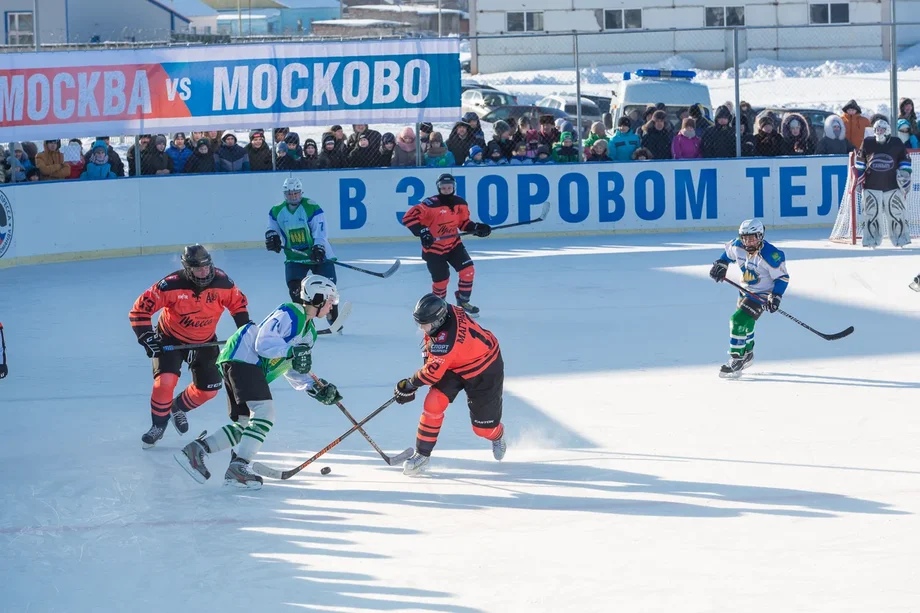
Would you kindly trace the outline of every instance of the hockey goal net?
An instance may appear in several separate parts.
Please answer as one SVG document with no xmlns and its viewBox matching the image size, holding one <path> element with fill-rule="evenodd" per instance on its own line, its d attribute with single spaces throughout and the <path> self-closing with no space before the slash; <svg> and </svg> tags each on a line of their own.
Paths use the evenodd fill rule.
<svg viewBox="0 0 920 613">
<path fill-rule="evenodd" d="M 847 180 L 835 223 L 830 237 L 831 241 L 840 243 L 855 244 L 861 239 L 864 226 L 861 204 L 862 192 L 856 188 L 856 175 L 854 165 L 855 154 L 851 153 L 849 157 Z M 920 150 L 916 149 L 908 150 L 912 167 L 911 185 L 908 194 L 907 209 L 911 239 L 920 239 Z M 883 238 L 888 239 L 887 224 L 883 223 L 884 233 Z"/>
</svg>

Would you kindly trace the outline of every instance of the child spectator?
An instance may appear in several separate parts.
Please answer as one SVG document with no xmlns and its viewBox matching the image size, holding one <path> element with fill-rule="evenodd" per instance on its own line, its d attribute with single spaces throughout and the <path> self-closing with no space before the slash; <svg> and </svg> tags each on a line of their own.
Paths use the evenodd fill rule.
<svg viewBox="0 0 920 613">
<path fill-rule="evenodd" d="M 781 134 L 783 141 L 783 155 L 809 155 L 814 153 L 814 147 L 808 123 L 802 115 L 794 112 L 785 114 L 781 123 Z"/>
<path fill-rule="evenodd" d="M 264 131 L 261 129 L 254 129 L 249 132 L 249 142 L 244 148 L 248 157 L 250 170 L 253 171 L 269 171 L 273 170 L 271 150 L 265 141 Z"/>
<path fill-rule="evenodd" d="M 483 159 L 484 155 L 483 149 L 479 145 L 475 145 L 470 148 L 468 159 L 464 162 L 464 166 L 482 166 L 486 165 L 486 161 Z"/>
<path fill-rule="evenodd" d="M 391 160 L 391 166 L 396 167 L 408 167 L 417 166 L 415 133 L 412 127 L 406 126 L 399 133 L 396 139 L 396 145 Z"/>
<path fill-rule="evenodd" d="M 633 152 L 632 156 L 632 160 L 639 161 L 647 161 L 653 159 L 652 153 L 647 148 L 639 147 Z"/>
<path fill-rule="evenodd" d="M 585 162 L 607 162 L 612 161 L 608 154 L 608 141 L 605 139 L 596 139 L 591 147 L 585 150 Z"/>
<path fill-rule="evenodd" d="M 423 122 L 419 124 L 418 131 L 418 137 L 420 144 L 422 154 L 427 153 L 430 136 L 434 129 L 432 123 L 428 122 Z"/>
<path fill-rule="evenodd" d="M 35 166 L 39 169 L 41 180 L 53 180 L 70 178 L 70 165 L 64 162 L 63 155 L 59 150 L 60 146 L 60 140 L 45 140 L 43 151 L 36 156 Z"/>
<path fill-rule="evenodd" d="M 218 172 L 248 172 L 250 168 L 249 156 L 245 149 L 237 144 L 237 140 L 234 134 L 227 132 L 222 138 L 222 144 L 217 152 L 217 168 Z M 291 138 L 292 132 L 287 138 Z"/>
<path fill-rule="evenodd" d="M 533 159 L 527 156 L 527 146 L 525 142 L 519 142 L 516 146 L 514 153 L 509 161 L 510 166 L 511 165 L 533 164 Z"/>
<path fill-rule="evenodd" d="M 455 160 L 462 162 L 467 159 L 471 147 L 476 144 L 476 140 L 472 133 L 470 126 L 466 123 L 458 120 L 455 124 L 447 141 L 447 147 L 452 154 Z"/>
<path fill-rule="evenodd" d="M 10 182 L 25 182 L 27 179 L 27 173 L 35 167 L 29 158 L 20 142 L 12 142 L 10 145 L 10 153 L 7 158 L 7 163 L 10 167 Z"/>
<path fill-rule="evenodd" d="M 34 167 L 26 172 L 26 182 L 36 182 L 40 181 L 41 177 L 41 173 L 39 169 Z"/>
<path fill-rule="evenodd" d="M 462 116 L 462 120 L 470 126 L 470 130 L 477 144 L 482 148 L 484 148 L 486 143 L 484 134 L 479 117 L 475 112 L 470 111 Z"/>
<path fill-rule="evenodd" d="M 282 141 L 277 144 L 276 151 L 276 169 L 279 171 L 293 171 L 302 169 L 301 160 L 299 159 L 295 159 L 291 154 L 291 150 L 289 144 L 284 141 Z M 318 164 L 322 163 L 318 158 Z"/>
<path fill-rule="evenodd" d="M 102 140 L 98 140 L 93 143 L 90 153 L 89 162 L 86 164 L 84 172 L 80 174 L 80 179 L 89 180 L 112 179 L 117 177 L 111 168 L 107 153 L 108 149 L 108 145 Z"/>
<path fill-rule="evenodd" d="M 110 144 L 110 140 L 109 136 L 97 136 L 94 141 L 103 141 L 107 148 L 107 157 L 113 173 L 118 177 L 123 177 L 125 172 L 124 163 L 120 156 Z M 85 154 L 84 159 L 85 165 L 89 165 L 89 159 L 93 152 L 90 150 Z"/>
<path fill-rule="evenodd" d="M 538 146 L 537 155 L 534 159 L 534 164 L 553 164 L 554 162 L 551 157 L 549 148 L 545 145 L 542 144 Z"/>
<path fill-rule="evenodd" d="M 568 132 L 564 132 L 560 135 L 559 142 L 553 147 L 552 156 L 553 161 L 557 163 L 574 163 L 579 161 L 579 151 L 574 145 L 572 133 Z"/>
<path fill-rule="evenodd" d="M 66 163 L 70 164 L 70 174 L 68 179 L 79 179 L 86 166 L 84 159 L 84 153 L 82 147 L 82 140 L 75 138 L 70 140 L 65 148 L 61 148 Z"/>
<path fill-rule="evenodd" d="M 554 146 L 558 141 L 561 136 L 560 132 L 555 126 L 554 116 L 547 114 L 540 117 L 540 143 L 549 146 Z M 578 130 L 581 130 L 580 125 Z"/>
<path fill-rule="evenodd" d="M 584 149 L 587 150 L 592 147 L 595 142 L 599 140 L 607 140 L 607 133 L 604 124 L 600 122 L 594 122 L 586 139 L 584 139 L 583 144 Z"/>
<path fill-rule="evenodd" d="M 905 144 L 908 149 L 916 149 L 920 148 L 920 143 L 918 143 L 918 137 L 911 133 L 911 128 L 909 120 L 904 118 L 900 118 L 897 123 L 897 135 Z"/>
<path fill-rule="evenodd" d="M 508 161 L 505 157 L 499 142 L 491 141 L 487 146 L 487 155 L 486 166 L 494 166 L 507 165 Z"/>
<path fill-rule="evenodd" d="M 348 153 L 348 167 L 355 168 L 366 168 L 376 166 L 376 162 L 379 155 L 379 139 L 377 148 L 372 147 L 369 137 L 367 132 L 362 132 L 357 135 L 356 146 Z"/>
<path fill-rule="evenodd" d="M 871 125 L 869 119 L 861 115 L 861 109 L 855 100 L 850 100 L 842 109 L 844 114 L 842 117 L 846 130 L 846 139 L 853 145 L 855 149 L 860 149 L 864 138 L 865 129 Z"/>
<path fill-rule="evenodd" d="M 511 129 L 508 123 L 502 120 L 498 120 L 493 125 L 493 137 L 489 144 L 496 143 L 499 147 L 505 160 L 509 160 L 514 153 L 514 142 L 513 144 Z"/>
<path fill-rule="evenodd" d="M 378 155 L 374 165 L 377 167 L 390 167 L 396 146 L 396 139 L 394 133 L 386 132 L 382 134 Z"/>
<path fill-rule="evenodd" d="M 312 138 L 307 138 L 303 146 L 303 156 L 300 162 L 301 168 L 305 170 L 312 170 L 320 168 L 319 154 L 316 143 Z"/>
<path fill-rule="evenodd" d="M 696 122 L 692 117 L 688 117 L 683 120 L 681 129 L 673 139 L 671 147 L 672 159 L 697 159 L 702 157 L 701 148 L 701 139 L 696 134 L 695 126 Z"/>
<path fill-rule="evenodd" d="M 368 160 L 363 160 L 359 167 L 367 167 L 374 166 L 377 157 L 379 153 L 382 137 L 381 133 L 375 130 L 370 129 L 367 124 L 352 124 L 353 134 L 349 135 L 346 142 L 346 147 L 349 153 L 359 146 L 359 140 L 363 136 L 367 139 L 369 149 L 368 156 Z"/>
<path fill-rule="evenodd" d="M 754 136 L 755 156 L 773 157 L 782 155 L 783 142 L 781 136 L 774 131 L 775 125 L 775 120 L 772 114 L 768 111 L 763 111 L 757 116 L 758 131 Z"/>
<path fill-rule="evenodd" d="M 327 169 L 336 168 L 345 168 L 347 165 L 347 154 L 344 147 L 340 147 L 333 132 L 326 132 L 322 138 L 322 150 L 319 154 L 319 168 Z"/>
<path fill-rule="evenodd" d="M 126 160 L 128 168 L 128 172 L 129 176 L 137 176 L 138 166 L 138 155 L 140 156 L 141 168 L 141 174 L 144 174 L 143 161 L 148 152 L 147 150 L 152 137 L 150 134 L 143 134 L 138 136 L 134 146 L 129 148 L 126 155 Z"/>
<path fill-rule="evenodd" d="M 173 174 L 179 174 L 185 172 L 185 167 L 193 152 L 187 145 L 186 136 L 184 132 L 176 132 L 173 137 L 172 141 L 166 151 L 167 154 L 171 159 L 173 163 Z"/>
<path fill-rule="evenodd" d="M 910 128 L 910 133 L 920 139 L 920 128 L 912 99 L 904 97 L 899 100 L 899 112 L 898 119 L 906 119 Z"/>
<path fill-rule="evenodd" d="M 632 124 L 629 116 L 622 116 L 618 121 L 617 131 L 612 138 L 608 139 L 608 155 L 612 160 L 619 161 L 628 161 L 632 159 L 632 154 L 640 145 L 640 137 L 631 131 Z"/>
<path fill-rule="evenodd" d="M 216 172 L 216 168 L 215 155 L 211 152 L 210 143 L 210 139 L 205 136 L 197 141 L 197 146 L 191 157 L 187 160 L 184 173 L 189 174 L 199 174 Z"/>
<path fill-rule="evenodd" d="M 154 148 L 148 147 L 148 154 L 142 158 L 142 174 L 147 175 L 159 175 L 172 174 L 174 170 L 172 158 L 166 153 L 167 139 L 165 135 L 157 135 L 154 140 Z"/>
<path fill-rule="evenodd" d="M 435 131 L 431 133 L 429 139 L 428 150 L 425 155 L 426 167 L 445 167 L 456 166 L 456 162 L 453 153 L 444 145 L 443 138 L 440 132 Z"/>
</svg>

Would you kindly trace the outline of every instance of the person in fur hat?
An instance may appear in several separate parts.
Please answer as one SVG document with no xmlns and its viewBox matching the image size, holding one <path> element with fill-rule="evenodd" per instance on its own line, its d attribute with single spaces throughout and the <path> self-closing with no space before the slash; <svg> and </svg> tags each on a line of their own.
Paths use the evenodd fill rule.
<svg viewBox="0 0 920 613">
<path fill-rule="evenodd" d="M 780 130 L 783 141 L 782 155 L 790 156 L 793 155 L 810 155 L 814 153 L 814 145 L 811 136 L 810 125 L 800 113 L 786 113 L 782 120 Z"/>
<path fill-rule="evenodd" d="M 754 136 L 755 150 L 755 155 L 763 157 L 774 157 L 782 155 L 783 149 L 783 141 L 781 136 L 776 129 L 776 119 L 772 112 L 766 111 L 762 111 L 757 117 L 757 131 Z"/>
<path fill-rule="evenodd" d="M 853 146 L 846 138 L 846 130 L 842 118 L 836 115 L 829 115 L 824 122 L 824 135 L 818 142 L 815 149 L 815 153 L 819 155 L 845 155 L 854 150 Z"/>
</svg>

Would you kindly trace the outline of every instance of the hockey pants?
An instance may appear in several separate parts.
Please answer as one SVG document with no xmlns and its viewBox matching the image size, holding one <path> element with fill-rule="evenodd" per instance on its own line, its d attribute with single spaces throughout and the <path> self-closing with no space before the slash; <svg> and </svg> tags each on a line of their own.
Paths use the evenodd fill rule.
<svg viewBox="0 0 920 613">
<path fill-rule="evenodd" d="M 871 189 L 862 189 L 862 214 L 864 225 L 862 245 L 866 247 L 875 247 L 880 246 L 884 232 L 883 224 L 887 221 L 888 236 L 892 244 L 898 247 L 910 244 L 910 230 L 907 217 L 906 204 L 903 192 L 897 189 L 884 191 Z"/>
</svg>

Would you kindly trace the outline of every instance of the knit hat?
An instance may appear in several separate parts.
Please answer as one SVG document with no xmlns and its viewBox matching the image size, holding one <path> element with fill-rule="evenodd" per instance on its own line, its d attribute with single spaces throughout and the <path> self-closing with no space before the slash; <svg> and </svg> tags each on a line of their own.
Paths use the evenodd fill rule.
<svg viewBox="0 0 920 613">
<path fill-rule="evenodd" d="M 666 120 L 667 116 L 665 111 L 661 110 L 657 110 L 653 113 L 652 117 L 653 121 L 662 121 Z"/>
<path fill-rule="evenodd" d="M 395 135 L 389 132 L 387 132 L 382 135 L 381 140 L 382 144 L 388 144 L 390 143 L 395 144 L 396 140 Z"/>
<path fill-rule="evenodd" d="M 477 145 L 474 145 L 474 146 L 470 148 L 469 157 L 472 158 L 479 154 L 483 154 L 483 151 L 481 147 Z"/>
<path fill-rule="evenodd" d="M 168 144 L 168 143 L 167 139 L 165 135 L 157 135 L 155 140 L 155 144 L 158 145 L 162 144 L 164 146 Z"/>
<path fill-rule="evenodd" d="M 196 149 L 201 147 L 202 145 L 207 146 L 210 150 L 210 140 L 207 138 L 202 138 L 197 141 L 196 145 Z"/>
<path fill-rule="evenodd" d="M 631 127 L 631 121 L 629 117 L 624 115 L 618 121 L 618 126 L 625 126 L 627 129 Z"/>
<path fill-rule="evenodd" d="M 430 133 L 434 130 L 432 123 L 428 122 L 423 122 L 419 124 L 419 131 L 421 132 L 425 132 Z"/>
<path fill-rule="evenodd" d="M 328 133 L 323 136 L 322 141 L 323 147 L 325 147 L 328 143 L 332 143 L 334 145 L 336 141 L 335 136 L 332 134 L 328 134 Z"/>
<path fill-rule="evenodd" d="M 92 151 L 95 152 L 95 150 L 100 148 L 104 150 L 105 151 L 107 151 L 107 146 L 105 142 L 101 140 L 97 140 L 93 143 L 92 147 Z"/>
<path fill-rule="evenodd" d="M 288 146 L 286 142 L 282 141 L 277 144 L 276 148 L 277 152 L 282 153 L 286 153 L 288 150 Z"/>
<path fill-rule="evenodd" d="M 251 140 L 256 136 L 261 136 L 264 140 L 264 130 L 262 129 L 254 129 L 249 132 L 249 139 Z"/>
<path fill-rule="evenodd" d="M 306 148 L 312 146 L 315 150 L 317 147 L 316 141 L 311 138 L 307 138 L 309 139 L 306 139 L 303 145 L 303 149 L 306 150 Z"/>
<path fill-rule="evenodd" d="M 181 138 L 181 139 L 185 140 L 186 136 L 184 132 L 176 132 L 173 136 L 174 141 Z"/>
</svg>

